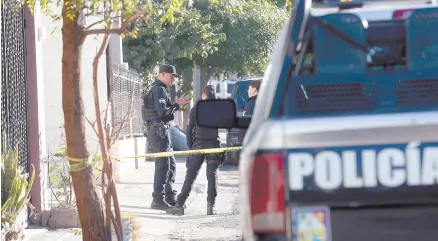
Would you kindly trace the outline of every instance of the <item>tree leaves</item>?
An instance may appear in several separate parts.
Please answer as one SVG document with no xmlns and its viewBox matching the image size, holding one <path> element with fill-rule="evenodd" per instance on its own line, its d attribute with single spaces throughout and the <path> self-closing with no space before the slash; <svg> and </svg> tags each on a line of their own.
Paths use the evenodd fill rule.
<svg viewBox="0 0 438 241">
<path fill-rule="evenodd" d="M 131 38 L 124 41 L 125 60 L 140 72 L 150 71 L 151 67 L 165 60 L 171 61 L 180 58 L 187 58 L 194 61 L 199 65 L 206 65 L 215 68 L 217 73 L 258 73 L 264 70 L 269 55 L 282 25 L 288 19 L 288 13 L 284 8 L 280 8 L 268 1 L 235 1 L 229 0 L 219 1 L 214 4 L 207 0 L 194 0 L 191 5 L 187 3 L 180 5 L 181 17 L 175 19 L 168 15 L 174 12 L 167 10 L 175 2 L 171 0 L 160 5 L 155 5 L 154 14 L 151 24 L 139 32 L 141 42 L 133 42 Z M 136 54 L 137 50 L 143 53 L 143 55 Z M 164 18 L 169 19 L 162 24 Z"/>
<path fill-rule="evenodd" d="M 141 73 L 149 72 L 153 66 L 159 64 L 165 59 L 169 61 L 181 58 L 187 58 L 191 59 L 194 55 L 207 55 L 216 50 L 215 45 L 224 40 L 224 35 L 218 32 L 209 24 L 205 24 L 201 19 L 202 15 L 195 9 L 189 7 L 181 3 L 177 3 L 173 0 L 155 5 L 149 24 L 140 28 L 138 41 L 131 38 L 124 39 L 124 46 L 125 60 L 134 68 Z M 180 6 L 177 17 L 169 17 L 169 13 L 177 14 L 167 9 L 172 4 Z"/>
<path fill-rule="evenodd" d="M 278 2 L 266 1 L 247 1 L 225 0 L 215 2 L 208 0 L 180 1 L 179 15 L 175 16 L 176 12 L 168 10 L 175 4 L 173 0 L 166 0 L 159 4 L 155 4 L 151 18 L 147 26 L 139 27 L 138 39 L 130 38 L 124 39 L 124 59 L 132 67 L 142 74 L 146 82 L 150 82 L 156 76 L 152 69 L 165 61 L 173 63 L 183 72 L 183 89 L 190 91 L 192 87 L 192 74 L 193 62 L 200 66 L 208 67 L 215 74 L 256 74 L 264 71 L 269 56 L 282 25 L 288 19 L 288 11 L 283 7 L 277 7 Z"/>
<path fill-rule="evenodd" d="M 243 13 L 238 15 L 222 15 L 216 20 L 222 22 L 224 26 L 223 30 L 227 37 L 227 41 L 223 42 L 218 46 L 219 50 L 210 56 L 205 62 L 208 66 L 214 66 L 217 73 L 222 73 L 227 74 L 231 73 L 246 74 L 255 74 L 264 72 L 268 57 L 274 44 L 282 24 L 287 20 L 288 16 L 286 9 L 276 7 L 272 3 L 260 1 L 248 1 L 241 2 L 234 8 Z"/>
</svg>

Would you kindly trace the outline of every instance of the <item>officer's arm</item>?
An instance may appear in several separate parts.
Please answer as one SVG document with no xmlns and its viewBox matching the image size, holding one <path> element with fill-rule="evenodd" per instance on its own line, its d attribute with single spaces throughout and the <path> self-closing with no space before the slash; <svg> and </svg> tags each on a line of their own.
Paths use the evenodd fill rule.
<svg viewBox="0 0 438 241">
<path fill-rule="evenodd" d="M 189 118 L 186 130 L 186 138 L 187 144 L 190 148 L 192 146 L 193 142 L 193 131 L 195 127 L 195 116 L 196 116 L 194 112 L 195 111 L 195 107 L 191 109 L 189 114 Z"/>
<path fill-rule="evenodd" d="M 173 116 L 174 113 L 180 109 L 179 105 L 175 103 L 173 105 L 168 103 L 164 87 L 157 87 L 152 89 L 153 98 L 154 102 L 154 106 L 157 111 L 159 117 L 164 118 L 168 117 Z"/>
</svg>

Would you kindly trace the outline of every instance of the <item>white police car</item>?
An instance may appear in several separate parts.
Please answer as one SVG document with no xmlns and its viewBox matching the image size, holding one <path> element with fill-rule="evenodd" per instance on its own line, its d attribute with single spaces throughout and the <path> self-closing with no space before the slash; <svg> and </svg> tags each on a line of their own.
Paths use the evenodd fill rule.
<svg viewBox="0 0 438 241">
<path fill-rule="evenodd" d="M 416 1 L 376 1 L 359 3 L 355 0 L 340 0 L 335 8 L 332 0 L 324 6 L 312 8 L 311 1 L 302 0 L 297 2 L 290 21 L 284 27 L 265 73 L 254 114 L 243 144 L 240 162 L 240 187 L 243 240 L 288 240 L 305 241 L 309 240 L 342 241 L 405 241 L 430 240 L 438 237 L 438 124 L 438 30 L 438 8 L 435 4 Z M 198 124 L 218 128 L 245 128 L 250 120 L 235 116 L 235 104 L 228 99 L 198 102 Z"/>
</svg>

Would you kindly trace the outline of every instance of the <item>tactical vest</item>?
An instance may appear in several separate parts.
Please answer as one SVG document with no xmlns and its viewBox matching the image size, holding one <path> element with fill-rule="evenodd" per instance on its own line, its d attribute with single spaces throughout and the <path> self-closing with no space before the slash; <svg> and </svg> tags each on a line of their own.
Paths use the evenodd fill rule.
<svg viewBox="0 0 438 241">
<path fill-rule="evenodd" d="M 156 109 L 155 109 L 153 97 L 152 92 L 152 88 L 156 87 L 158 86 L 154 83 L 152 83 L 147 90 L 143 100 L 144 102 L 143 113 L 143 117 L 144 121 L 161 121 L 161 119 L 158 115 L 158 113 Z"/>
</svg>

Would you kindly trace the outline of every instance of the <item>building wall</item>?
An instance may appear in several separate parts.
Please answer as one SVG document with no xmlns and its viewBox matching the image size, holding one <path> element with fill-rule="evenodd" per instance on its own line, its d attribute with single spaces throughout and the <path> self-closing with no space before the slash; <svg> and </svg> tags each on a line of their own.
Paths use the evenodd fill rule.
<svg viewBox="0 0 438 241">
<path fill-rule="evenodd" d="M 45 39 L 41 42 L 42 48 L 42 60 L 44 91 L 45 123 L 46 145 L 49 153 L 54 153 L 62 144 L 61 136 L 64 128 L 60 128 L 64 122 L 62 106 L 62 64 L 61 60 L 62 56 L 62 38 L 61 33 L 62 21 L 53 21 L 50 17 L 44 16 L 40 16 L 41 24 L 46 34 Z M 85 108 L 85 116 L 93 123 L 95 119 L 95 112 L 92 85 L 92 62 L 101 44 L 103 36 L 88 36 L 83 46 L 82 60 L 83 95 Z M 106 55 L 104 54 L 100 60 L 99 71 L 99 90 L 101 110 L 105 110 L 107 102 L 107 84 Z M 89 124 L 86 122 L 87 143 L 89 147 L 89 151 L 93 153 L 97 151 L 98 145 L 97 137 Z M 96 21 L 96 18 L 87 18 L 87 24 L 91 24 Z"/>
<path fill-rule="evenodd" d="M 42 64 L 41 40 L 43 36 L 41 35 L 40 14 L 38 2 L 36 1 L 35 10 L 32 14 L 27 8 L 25 9 L 26 29 L 27 73 L 26 74 L 28 86 L 28 111 L 28 138 L 29 160 L 35 171 L 35 177 L 30 195 L 31 195 L 31 204 L 35 207 L 34 212 L 36 214 L 31 216 L 31 221 L 35 223 L 40 223 L 41 213 L 48 209 L 49 199 L 49 193 L 47 188 L 48 176 L 47 166 L 42 163 L 46 160 L 45 131 L 44 91 Z"/>
</svg>

